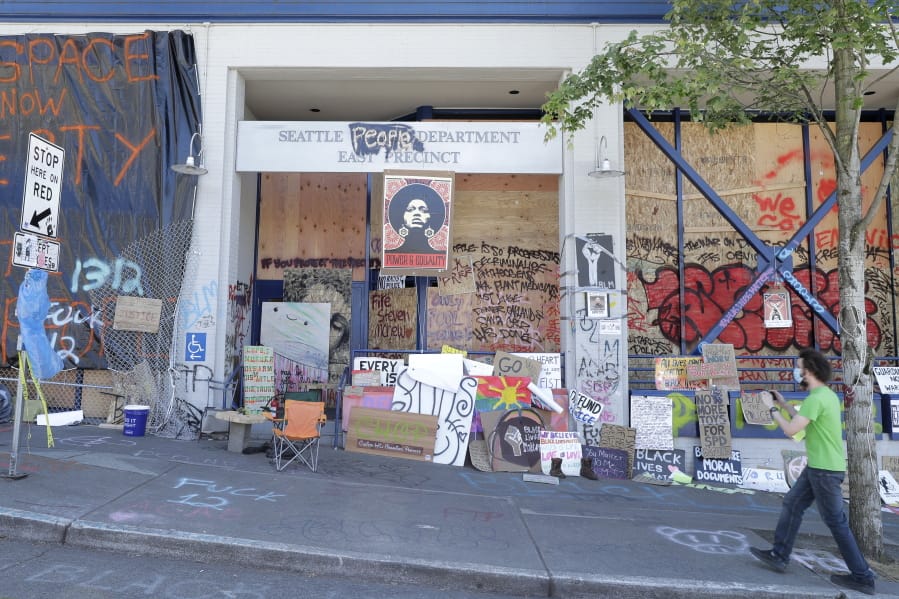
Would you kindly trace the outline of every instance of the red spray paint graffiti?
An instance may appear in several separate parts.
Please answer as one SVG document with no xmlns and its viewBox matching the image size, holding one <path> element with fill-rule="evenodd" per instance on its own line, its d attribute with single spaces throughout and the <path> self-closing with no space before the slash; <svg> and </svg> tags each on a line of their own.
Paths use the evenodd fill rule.
<svg viewBox="0 0 899 599">
<path fill-rule="evenodd" d="M 692 349 L 705 333 L 712 328 L 750 285 L 755 277 L 755 270 L 743 264 L 724 265 L 711 271 L 700 265 L 691 264 L 684 267 L 684 302 L 680 302 L 677 269 L 668 265 L 655 271 L 655 281 L 648 281 L 640 271 L 637 275 L 645 289 L 649 310 L 657 310 L 657 318 L 650 322 L 672 343 L 679 344 L 682 334 L 688 348 Z M 783 351 L 793 347 L 797 348 L 813 346 L 812 310 L 790 289 L 793 326 L 788 328 L 765 329 L 761 294 L 752 298 L 739 316 L 726 327 L 718 338 L 718 342 L 733 344 L 736 350 L 752 353 L 767 348 Z M 794 270 L 795 277 L 807 288 L 816 289 L 818 302 L 834 317 L 838 317 L 839 295 L 838 271 L 834 270 L 827 273 L 816 269 L 814 286 L 810 284 L 809 269 Z M 877 322 L 870 317 L 877 312 L 876 303 L 866 298 L 867 328 L 868 343 L 876 349 L 882 341 L 882 332 Z M 818 330 L 818 343 L 822 351 L 840 350 L 839 340 L 827 327 L 821 326 Z M 684 330 L 681 332 L 681 314 L 683 310 Z"/>
</svg>

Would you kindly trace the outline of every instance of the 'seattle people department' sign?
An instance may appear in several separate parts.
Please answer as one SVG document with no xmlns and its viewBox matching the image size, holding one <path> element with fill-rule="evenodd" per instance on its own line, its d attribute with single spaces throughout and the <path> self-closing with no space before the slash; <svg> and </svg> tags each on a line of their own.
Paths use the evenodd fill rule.
<svg viewBox="0 0 899 599">
<path fill-rule="evenodd" d="M 422 169 L 469 173 L 535 173 L 558 174 L 562 173 L 563 147 L 561 135 L 545 142 L 546 127 L 536 122 L 330 122 L 241 121 L 238 125 L 237 172 L 379 172 L 385 169 Z"/>
</svg>

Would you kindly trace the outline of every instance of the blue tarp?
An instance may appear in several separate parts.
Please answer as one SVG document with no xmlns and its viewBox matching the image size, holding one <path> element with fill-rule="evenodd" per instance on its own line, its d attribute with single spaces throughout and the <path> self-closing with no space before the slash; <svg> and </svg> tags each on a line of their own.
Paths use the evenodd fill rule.
<svg viewBox="0 0 899 599">
<path fill-rule="evenodd" d="M 91 306 L 90 290 L 108 284 L 128 295 L 138 295 L 153 287 L 141 281 L 141 265 L 120 256 L 122 249 L 167 225 L 190 218 L 196 177 L 175 174 L 168 166 L 187 157 L 191 136 L 198 131 L 201 117 L 193 36 L 181 31 L 165 32 L 146 31 L 129 35 L 94 33 L 83 35 L 33 34 L 0 38 L 0 215 L 1 239 L 9 249 L 20 225 L 29 137 L 32 133 L 64 149 L 65 155 L 57 232 L 60 245 L 59 272 L 49 276 L 48 291 L 51 302 L 46 327 L 55 349 L 68 367 L 101 368 L 106 366 L 100 341 L 101 327 L 113 325 L 110 307 Z M 0 338 L 0 365 L 15 363 L 19 327 L 15 315 L 17 290 L 27 270 L 14 266 L 8 251 L 2 286 L 4 334 Z"/>
</svg>

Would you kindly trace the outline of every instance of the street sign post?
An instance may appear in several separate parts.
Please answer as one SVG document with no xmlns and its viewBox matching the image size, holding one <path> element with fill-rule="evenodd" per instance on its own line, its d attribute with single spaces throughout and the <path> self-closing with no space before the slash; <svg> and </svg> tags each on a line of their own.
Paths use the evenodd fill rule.
<svg viewBox="0 0 899 599">
<path fill-rule="evenodd" d="M 13 252 L 13 263 L 18 266 L 58 272 L 60 243 L 40 236 L 56 238 L 58 234 L 59 210 L 64 160 L 64 149 L 49 142 L 32 133 L 30 134 L 20 227 L 23 232 L 15 232 Z M 0 477 L 11 479 L 21 479 L 27 474 L 17 472 L 19 438 L 23 415 L 23 384 L 18 384 L 8 473 Z M 21 334 L 17 343 L 20 367 L 24 373 L 28 359 Z M 34 379 L 34 370 L 30 373 Z"/>
<path fill-rule="evenodd" d="M 53 238 L 58 235 L 59 207 L 64 161 L 64 149 L 32 133 L 29 138 L 28 154 L 20 229 Z"/>
<path fill-rule="evenodd" d="M 13 264 L 21 267 L 42 269 L 58 273 L 59 265 L 59 256 L 60 246 L 59 242 L 47 239 L 28 233 L 16 232 L 14 235 Z"/>
</svg>

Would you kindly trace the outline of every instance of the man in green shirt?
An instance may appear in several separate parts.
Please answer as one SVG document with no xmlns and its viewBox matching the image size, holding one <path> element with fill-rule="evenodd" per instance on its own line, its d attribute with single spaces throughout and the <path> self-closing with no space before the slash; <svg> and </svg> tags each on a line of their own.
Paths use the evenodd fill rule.
<svg viewBox="0 0 899 599">
<path fill-rule="evenodd" d="M 758 559 L 779 573 L 785 571 L 806 509 L 815 502 L 822 518 L 829 528 L 850 572 L 848 575 L 832 575 L 831 580 L 834 584 L 871 595 L 875 593 L 875 575 L 865 560 L 849 527 L 843 504 L 841 485 L 845 475 L 846 463 L 842 437 L 841 406 L 839 398 L 826 384 L 831 378 L 831 367 L 825 356 L 812 349 L 804 349 L 799 353 L 798 367 L 794 369 L 794 380 L 809 391 L 798 412 L 776 391 L 762 395 L 775 421 L 787 436 L 791 437 L 804 430 L 808 464 L 784 498 L 781 514 L 776 528 L 773 547 L 768 550 L 751 547 L 750 551 Z"/>
</svg>

